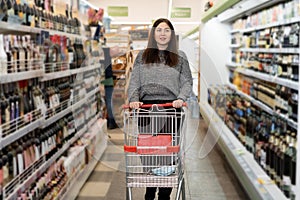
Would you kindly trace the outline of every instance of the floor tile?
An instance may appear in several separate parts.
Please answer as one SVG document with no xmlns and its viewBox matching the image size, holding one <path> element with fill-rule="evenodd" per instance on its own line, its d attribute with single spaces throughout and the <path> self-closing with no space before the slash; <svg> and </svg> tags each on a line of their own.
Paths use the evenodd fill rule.
<svg viewBox="0 0 300 200">
<path fill-rule="evenodd" d="M 95 167 L 94 172 L 109 172 L 111 171 L 112 172 L 116 170 L 114 169 L 108 164 L 104 164 L 103 162 L 99 162 L 97 166 Z M 118 166 L 119 164 L 119 162 L 109 162 L 114 166 Z"/>
<path fill-rule="evenodd" d="M 100 171 L 94 171 L 90 176 L 88 180 L 90 182 L 111 182 L 113 177 L 114 173 L 113 171 L 109 172 L 105 171 L 107 172 L 102 171 L 98 172 Z"/>
<path fill-rule="evenodd" d="M 105 153 L 101 158 L 102 161 L 119 161 L 123 159 L 124 159 L 124 154 L 122 153 L 123 154 L 119 153 Z"/>
<path fill-rule="evenodd" d="M 80 192 L 79 196 L 90 197 L 105 197 L 110 187 L 111 183 L 109 182 L 89 182 L 88 180 Z"/>
<path fill-rule="evenodd" d="M 101 164 L 107 167 L 108 168 L 110 168 L 112 170 L 117 171 L 119 167 L 120 163 L 119 161 L 105 161 L 101 160 Z"/>
</svg>

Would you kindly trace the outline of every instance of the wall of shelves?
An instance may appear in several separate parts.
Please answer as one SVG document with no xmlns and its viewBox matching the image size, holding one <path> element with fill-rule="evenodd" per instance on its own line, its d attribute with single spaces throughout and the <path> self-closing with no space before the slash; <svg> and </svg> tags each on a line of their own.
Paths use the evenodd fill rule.
<svg viewBox="0 0 300 200">
<path fill-rule="evenodd" d="M 273 184 L 272 188 L 260 190 L 256 187 L 264 187 L 262 183 L 257 183 L 257 178 L 261 176 L 270 179 L 270 178 L 260 165 L 255 161 L 254 156 L 250 154 L 246 161 L 253 162 L 248 167 L 241 163 L 235 151 L 236 148 L 244 148 L 241 142 L 236 139 L 233 132 L 225 126 L 221 127 L 219 123 L 224 124 L 223 119 L 219 117 L 208 103 L 208 89 L 212 87 L 219 87 L 226 86 L 232 89 L 239 96 L 246 99 L 254 105 L 268 114 L 285 120 L 287 125 L 296 130 L 299 134 L 299 122 L 293 120 L 289 115 L 281 113 L 268 105 L 264 102 L 255 98 L 245 93 L 239 88 L 244 86 L 242 81 L 238 87 L 229 81 L 236 73 L 248 79 L 257 81 L 266 82 L 293 90 L 298 94 L 299 88 L 299 82 L 291 79 L 295 78 L 294 74 L 282 75 L 280 69 L 274 73 L 265 71 L 261 71 L 249 66 L 253 63 L 238 60 L 236 63 L 232 58 L 233 52 L 237 54 L 241 54 L 241 58 L 247 54 L 253 54 L 268 55 L 286 57 L 299 56 L 299 35 L 297 42 L 297 47 L 293 47 L 281 46 L 277 48 L 267 45 L 264 47 L 259 46 L 255 47 L 247 47 L 244 36 L 251 38 L 258 35 L 260 31 L 264 31 L 268 34 L 269 29 L 280 27 L 285 31 L 291 25 L 299 22 L 299 1 L 287 1 L 251 0 L 245 1 L 243 0 L 231 7 L 205 21 L 201 28 L 201 51 L 200 55 L 201 75 L 201 83 L 200 104 L 201 112 L 207 122 L 210 122 L 210 126 L 215 134 L 220 138 L 218 142 L 237 175 L 251 199 L 286 199 L 280 188 Z M 292 190 L 296 193 L 296 199 L 300 199 L 300 178 L 299 167 L 300 157 L 297 152 L 297 162 L 296 186 L 292 186 Z M 276 15 L 279 21 L 267 21 L 272 15 L 269 9 L 276 5 L 282 5 L 286 6 L 281 13 Z M 254 23 L 246 17 L 254 16 L 261 11 L 264 15 L 262 24 L 258 19 L 253 17 Z M 257 177 L 250 181 L 246 174 L 252 173 Z M 228 143 L 233 140 L 237 140 L 238 147 Z M 299 68 L 299 62 L 296 63 L 292 62 L 293 67 Z M 243 18 L 245 21 L 237 23 L 234 21 Z M 277 63 L 281 68 L 281 65 L 290 65 L 285 63 Z M 240 35 L 240 40 L 236 39 L 234 35 Z M 267 62 L 262 58 L 259 62 Z M 234 37 L 238 42 L 232 42 Z M 298 119 L 300 114 L 298 105 Z M 262 35 L 258 38 L 264 38 Z M 298 70 L 296 76 L 299 76 Z M 299 141 L 297 147 L 299 150 Z M 261 42 L 256 44 L 262 45 Z M 227 134 L 220 134 L 225 132 Z"/>
<path fill-rule="evenodd" d="M 71 115 L 76 131 L 71 132 L 67 135 L 60 136 L 63 141 L 55 140 L 55 146 L 51 147 L 49 141 L 49 153 L 48 151 L 37 159 L 6 183 L 0 187 L 0 197 L 6 200 L 12 199 L 16 199 L 25 191 L 29 189 L 51 168 L 64 156 L 66 155 L 70 148 L 88 132 L 92 132 L 99 135 L 99 146 L 96 146 L 95 154 L 90 156 L 95 156 L 96 160 L 87 164 L 77 177 L 85 181 L 93 169 L 103 153 L 107 143 L 106 134 L 106 120 L 100 119 L 102 115 L 104 102 L 102 100 L 104 94 L 100 92 L 100 81 L 103 77 L 104 68 L 103 64 L 104 55 L 97 56 L 97 57 L 90 55 L 89 48 L 85 53 L 87 54 L 85 62 L 80 68 L 71 69 L 68 63 L 53 63 L 57 66 L 66 65 L 66 69 L 62 67 L 53 72 L 47 72 L 44 61 L 40 60 L 34 63 L 40 67 L 34 69 L 30 65 L 26 71 L 9 73 L 1 71 L 0 78 L 1 91 L 3 95 L 2 85 L 9 87 L 20 82 L 34 82 L 34 87 L 38 87 L 43 96 L 42 103 L 38 108 L 33 111 L 11 121 L 0 123 L 0 144 L 1 160 L 5 149 L 10 145 L 24 139 L 24 137 L 29 138 L 33 131 L 50 129 L 55 124 L 61 123 L 65 120 L 67 116 Z M 0 22 L 0 34 L 28 35 L 29 34 L 35 39 L 42 35 L 56 35 L 74 40 L 87 41 L 91 39 L 78 34 L 74 34 L 55 30 L 32 27 L 14 24 L 9 24 L 5 22 Z M 68 94 L 68 98 L 60 101 L 57 105 L 53 106 L 46 105 L 46 97 L 45 93 L 48 86 L 56 87 L 58 95 L 65 95 L 63 85 L 61 89 L 59 84 L 65 84 L 66 80 L 70 81 L 68 88 L 72 94 Z M 65 187 L 57 199 L 60 199 L 63 195 L 67 200 L 70 195 L 75 198 L 73 189 L 71 192 L 71 187 Z M 69 180 L 67 185 L 76 185 L 77 188 L 82 186 L 84 182 L 78 184 L 75 178 Z M 24 121 L 25 116 L 30 114 L 30 118 L 24 125 Z M 101 55 L 101 46 L 98 47 Z M 1 68 L 3 63 L 0 63 Z M 44 89 L 43 92 L 40 88 Z M 51 140 L 49 136 L 48 140 Z"/>
</svg>

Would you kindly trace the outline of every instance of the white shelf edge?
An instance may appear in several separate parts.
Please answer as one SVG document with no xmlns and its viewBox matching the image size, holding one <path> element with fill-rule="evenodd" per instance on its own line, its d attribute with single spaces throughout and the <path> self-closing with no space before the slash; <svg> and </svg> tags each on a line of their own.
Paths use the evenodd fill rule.
<svg viewBox="0 0 300 200">
<path fill-rule="evenodd" d="M 76 141 L 75 138 L 77 139 L 78 138 L 77 135 L 82 134 L 80 130 L 75 136 L 59 150 L 47 161 L 40 167 L 29 177 L 21 184 L 15 189 L 13 193 L 8 196 L 7 200 L 11 200 L 15 199 L 16 196 L 20 190 L 25 190 L 24 185 L 27 189 L 27 185 L 28 186 L 32 183 L 54 163 L 70 146 L 70 145 Z"/>
<path fill-rule="evenodd" d="M 44 128 L 48 126 L 53 123 L 59 119 L 60 119 L 66 115 L 71 112 L 71 107 L 67 107 L 67 108 L 51 117 L 47 119 L 46 118 L 42 124 L 41 128 Z"/>
<path fill-rule="evenodd" d="M 270 23 L 265 25 L 259 25 L 255 27 L 251 27 L 243 29 L 236 29 L 232 31 L 232 33 L 239 32 L 244 33 L 251 32 L 264 29 L 273 27 L 277 26 L 286 25 L 288 24 L 300 22 L 300 17 L 293 17 L 295 18 L 286 19 L 282 21 Z"/>
<path fill-rule="evenodd" d="M 0 30 L 5 31 L 23 32 L 32 33 L 41 33 L 41 31 L 49 32 L 50 34 L 55 35 L 53 34 L 68 36 L 66 37 L 79 38 L 86 40 L 90 38 L 87 38 L 89 37 L 83 36 L 83 34 L 76 34 L 68 33 L 56 30 L 39 28 L 37 27 L 32 27 L 19 24 L 15 24 L 6 22 L 0 22 Z"/>
<path fill-rule="evenodd" d="M 273 76 L 268 74 L 264 74 L 259 72 L 256 72 L 252 70 L 240 68 L 236 68 L 236 71 L 242 74 L 256 78 L 261 80 L 265 80 L 269 82 L 276 83 L 280 85 L 282 85 L 293 89 L 298 91 L 298 82 L 293 81 L 286 79 Z M 240 66 L 242 65 L 241 63 Z"/>
<path fill-rule="evenodd" d="M 1 145 L 0 147 L 3 148 L 7 146 L 8 144 L 12 143 L 22 137 L 26 135 L 30 132 L 39 127 L 41 127 L 40 126 L 42 122 L 42 118 L 40 119 L 38 119 L 30 124 L 16 131 L 9 135 L 4 138 L 1 138 L 0 136 L 1 141 Z"/>
<path fill-rule="evenodd" d="M 209 125 L 212 129 L 215 137 L 219 137 L 218 143 L 224 153 L 235 173 L 238 178 L 243 185 L 246 191 L 251 199 L 287 199 L 278 187 L 274 184 L 267 184 L 263 185 L 258 183 L 257 178 L 265 178 L 269 176 L 261 168 L 253 158 L 253 157 L 245 148 L 234 135 L 210 106 L 208 103 L 200 103 L 200 109 L 201 113 L 205 120 Z M 219 124 L 223 124 L 221 133 L 217 126 L 214 125 Z M 241 154 L 236 152 L 238 149 L 239 153 L 242 149 L 243 153 Z M 212 120 L 208 117 L 213 117 L 213 120 Z"/>
<path fill-rule="evenodd" d="M 42 77 L 43 75 L 43 70 L 32 70 L 30 71 L 14 73 L 9 73 L 1 75 L 0 76 L 0 83 L 2 84 L 12 82 L 28 79 L 36 78 L 38 77 Z"/>
<path fill-rule="evenodd" d="M 51 73 L 43 73 L 43 79 L 42 77 L 41 81 L 47 81 L 51 80 L 65 77 L 77 74 L 86 72 L 92 70 L 97 69 L 101 67 L 100 63 L 98 64 L 96 64 L 89 66 L 76 69 L 69 69 L 65 71 L 59 71 Z"/>
<path fill-rule="evenodd" d="M 267 49 L 263 48 L 240 48 L 240 51 L 250 52 L 259 53 L 282 53 L 295 54 L 299 54 L 300 52 L 299 48 L 271 48 Z"/>
</svg>

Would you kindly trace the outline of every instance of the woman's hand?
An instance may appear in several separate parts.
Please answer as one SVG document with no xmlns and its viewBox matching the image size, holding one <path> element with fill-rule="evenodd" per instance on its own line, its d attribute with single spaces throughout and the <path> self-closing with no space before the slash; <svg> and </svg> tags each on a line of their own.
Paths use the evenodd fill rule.
<svg viewBox="0 0 300 200">
<path fill-rule="evenodd" d="M 144 103 L 140 102 L 130 102 L 129 105 L 130 108 L 133 109 L 137 109 Z"/>
<path fill-rule="evenodd" d="M 179 99 L 178 100 L 174 100 L 172 103 L 173 107 L 177 108 L 181 108 L 183 105 L 183 100 Z"/>
</svg>

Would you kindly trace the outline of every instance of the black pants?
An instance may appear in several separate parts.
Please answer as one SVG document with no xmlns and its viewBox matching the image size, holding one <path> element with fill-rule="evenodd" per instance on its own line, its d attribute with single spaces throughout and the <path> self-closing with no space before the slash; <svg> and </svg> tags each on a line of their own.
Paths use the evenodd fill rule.
<svg viewBox="0 0 300 200">
<path fill-rule="evenodd" d="M 158 196 L 158 200 L 170 200 L 170 195 L 172 191 L 172 188 L 160 187 L 162 188 L 159 188 Z M 145 200 L 154 200 L 155 198 L 156 193 L 157 189 L 156 187 L 147 187 L 146 190 L 145 196 Z M 170 124 L 176 124 L 169 119 L 164 121 L 164 126 L 163 124 L 160 128 L 160 130 L 154 130 L 158 133 L 166 133 L 171 132 L 168 130 L 170 126 Z M 141 101 L 145 104 L 161 104 L 173 102 L 173 100 L 169 100 L 165 101 L 163 100 L 157 101 L 153 100 L 155 101 Z M 141 127 L 148 126 L 150 122 L 150 121 L 146 119 L 147 120 L 139 121 L 139 127 L 142 129 L 140 130 L 145 130 Z M 177 121 L 177 127 L 172 127 L 177 129 L 177 134 L 179 134 L 180 130 L 180 121 Z M 176 112 L 180 113 L 181 112 L 181 108 L 178 108 L 177 107 Z M 150 131 L 146 131 L 147 133 L 152 132 Z M 142 159 L 141 159 L 143 164 L 144 160 Z M 169 164 L 171 165 L 171 160 Z M 175 145 L 179 145 L 177 144 L 172 144 Z M 171 113 L 169 114 L 172 114 L 172 110 Z M 174 119 L 177 120 L 179 119 Z"/>
<path fill-rule="evenodd" d="M 170 200 L 170 195 L 172 191 L 172 188 L 159 188 L 158 199 L 159 200 Z M 146 189 L 145 200 L 153 200 L 155 199 L 155 195 L 157 188 L 153 187 L 147 187 Z"/>
</svg>

